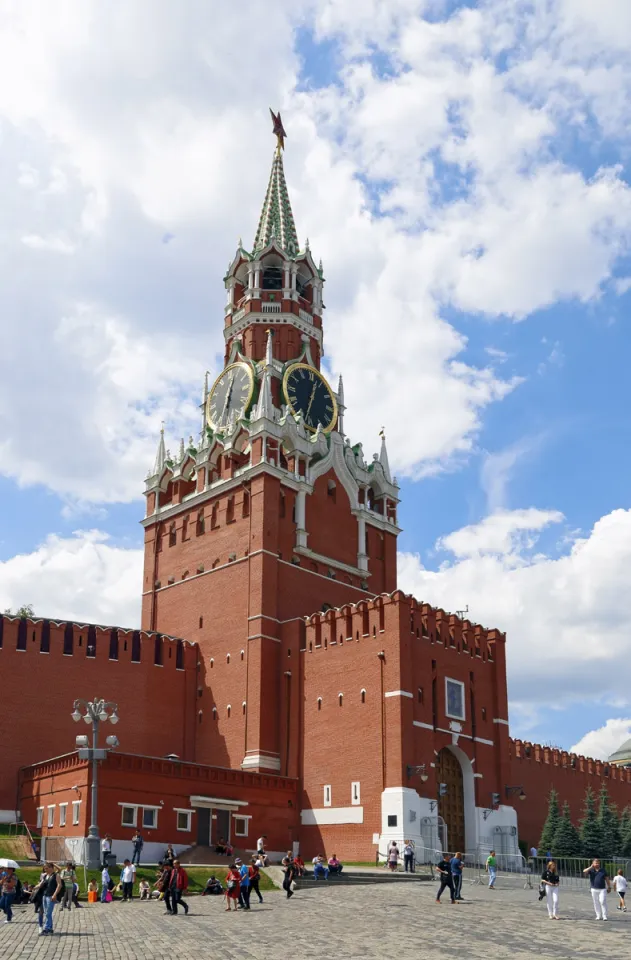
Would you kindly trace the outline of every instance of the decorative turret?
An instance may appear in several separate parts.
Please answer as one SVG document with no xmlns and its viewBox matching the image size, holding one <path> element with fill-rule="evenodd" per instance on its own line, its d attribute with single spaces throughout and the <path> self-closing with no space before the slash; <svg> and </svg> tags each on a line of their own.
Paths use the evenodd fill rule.
<svg viewBox="0 0 631 960">
<path fill-rule="evenodd" d="M 321 266 L 316 266 L 307 242 L 302 252 L 299 247 L 297 232 L 285 179 L 282 156 L 285 134 L 280 115 L 272 112 L 273 128 L 277 141 L 272 162 L 272 167 L 252 251 L 246 251 L 240 241 L 224 280 L 227 292 L 225 315 L 226 363 L 236 336 L 242 339 L 243 355 L 249 360 L 257 362 L 263 359 L 266 347 L 265 329 L 270 326 L 276 327 L 273 344 L 276 360 L 286 361 L 298 356 L 301 349 L 301 336 L 308 336 L 314 365 L 319 367 L 322 348 L 323 279 Z"/>
<path fill-rule="evenodd" d="M 379 461 L 383 469 L 384 476 L 388 483 L 392 483 L 392 478 L 390 470 L 386 444 L 385 429 L 382 429 L 380 433 L 381 439 L 381 448 L 379 456 Z"/>
<path fill-rule="evenodd" d="M 162 424 L 160 432 L 160 437 L 152 474 L 154 476 L 161 473 L 166 463 L 166 451 L 164 437 L 164 424 Z"/>
</svg>

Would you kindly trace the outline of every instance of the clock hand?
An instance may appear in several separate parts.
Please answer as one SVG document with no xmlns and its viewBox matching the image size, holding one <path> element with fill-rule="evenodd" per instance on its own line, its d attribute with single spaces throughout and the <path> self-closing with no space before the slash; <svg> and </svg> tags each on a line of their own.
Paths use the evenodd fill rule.
<svg viewBox="0 0 631 960">
<path fill-rule="evenodd" d="M 233 388 L 234 380 L 234 371 L 233 371 L 230 378 L 230 382 L 228 390 L 226 394 L 226 398 L 222 412 L 221 419 L 223 421 L 225 414 L 230 402 Z"/>
<path fill-rule="evenodd" d="M 305 421 L 307 420 L 309 415 L 312 404 L 314 399 L 317 386 L 317 380 L 312 390 L 308 406 L 304 417 Z"/>
</svg>

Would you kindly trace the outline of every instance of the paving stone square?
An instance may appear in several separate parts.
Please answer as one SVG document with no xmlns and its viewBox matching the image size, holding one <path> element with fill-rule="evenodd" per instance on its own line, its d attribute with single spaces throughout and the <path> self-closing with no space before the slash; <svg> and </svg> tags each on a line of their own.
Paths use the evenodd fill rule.
<svg viewBox="0 0 631 960">
<path fill-rule="evenodd" d="M 482 885 L 468 885 L 462 890 L 466 902 L 452 906 L 448 900 L 436 906 L 434 882 L 355 887 L 332 884 L 320 890 L 298 891 L 290 902 L 280 890 L 266 894 L 263 905 L 254 904 L 250 912 L 225 913 L 223 898 L 189 897 L 190 916 L 168 916 L 160 902 L 98 904 L 56 913 L 53 937 L 39 937 L 32 907 L 17 907 L 14 922 L 0 926 L 0 957 L 7 960 L 187 960 L 239 958 L 250 960 L 289 957 L 299 960 L 354 960 L 358 958 L 395 958 L 403 960 L 455 955 L 473 960 L 495 958 L 584 958 L 588 960 L 631 957 L 631 915 L 617 912 L 615 895 L 608 896 L 609 922 L 595 922 L 589 892 L 561 889 L 560 921 L 549 921 L 544 904 L 538 902 L 536 889 L 525 890 L 517 884 L 502 886 L 501 879 L 495 892 Z"/>
</svg>

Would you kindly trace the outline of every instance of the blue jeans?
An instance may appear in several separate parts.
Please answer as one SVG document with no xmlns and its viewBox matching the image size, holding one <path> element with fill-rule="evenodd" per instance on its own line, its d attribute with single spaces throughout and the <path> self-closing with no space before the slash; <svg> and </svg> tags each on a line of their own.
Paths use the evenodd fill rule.
<svg viewBox="0 0 631 960">
<path fill-rule="evenodd" d="M 50 896 L 44 896 L 43 899 L 44 921 L 44 929 L 49 932 L 53 932 L 53 912 L 57 901 L 54 901 Z"/>
<path fill-rule="evenodd" d="M 132 864 L 136 862 L 140 866 L 140 861 L 141 847 L 134 847 L 133 853 L 131 861 Z"/>
<path fill-rule="evenodd" d="M 321 865 L 314 865 L 314 879 L 318 880 L 319 876 L 322 875 L 328 880 L 329 872 L 328 868 Z"/>
<path fill-rule="evenodd" d="M 497 874 L 497 870 L 495 866 L 489 866 L 488 871 L 489 869 L 489 885 L 490 887 L 494 886 Z"/>
<path fill-rule="evenodd" d="M 15 897 L 15 893 L 4 893 L 0 898 L 0 908 L 6 915 L 7 920 L 11 922 L 13 915 L 12 910 L 12 906 Z"/>
</svg>

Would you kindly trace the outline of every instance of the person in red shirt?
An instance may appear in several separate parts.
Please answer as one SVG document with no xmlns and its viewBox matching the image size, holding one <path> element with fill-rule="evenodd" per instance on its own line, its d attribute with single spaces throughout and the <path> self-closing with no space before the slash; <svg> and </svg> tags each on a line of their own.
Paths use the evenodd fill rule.
<svg viewBox="0 0 631 960">
<path fill-rule="evenodd" d="M 171 895 L 171 911 L 172 915 L 177 915 L 177 909 L 179 904 L 183 907 L 186 915 L 188 915 L 189 909 L 188 904 L 182 899 L 188 887 L 188 877 L 186 872 L 181 865 L 179 860 L 175 859 L 173 864 L 168 881 Z"/>
<path fill-rule="evenodd" d="M 301 856 L 294 856 L 294 864 L 296 868 L 299 877 L 303 877 L 305 874 L 305 866 L 304 861 Z"/>
<path fill-rule="evenodd" d="M 231 906 L 231 900 L 234 904 L 234 910 L 237 911 L 239 897 L 241 876 L 239 871 L 234 863 L 231 863 L 226 878 L 227 882 L 226 897 L 226 910 L 230 912 Z"/>
</svg>

